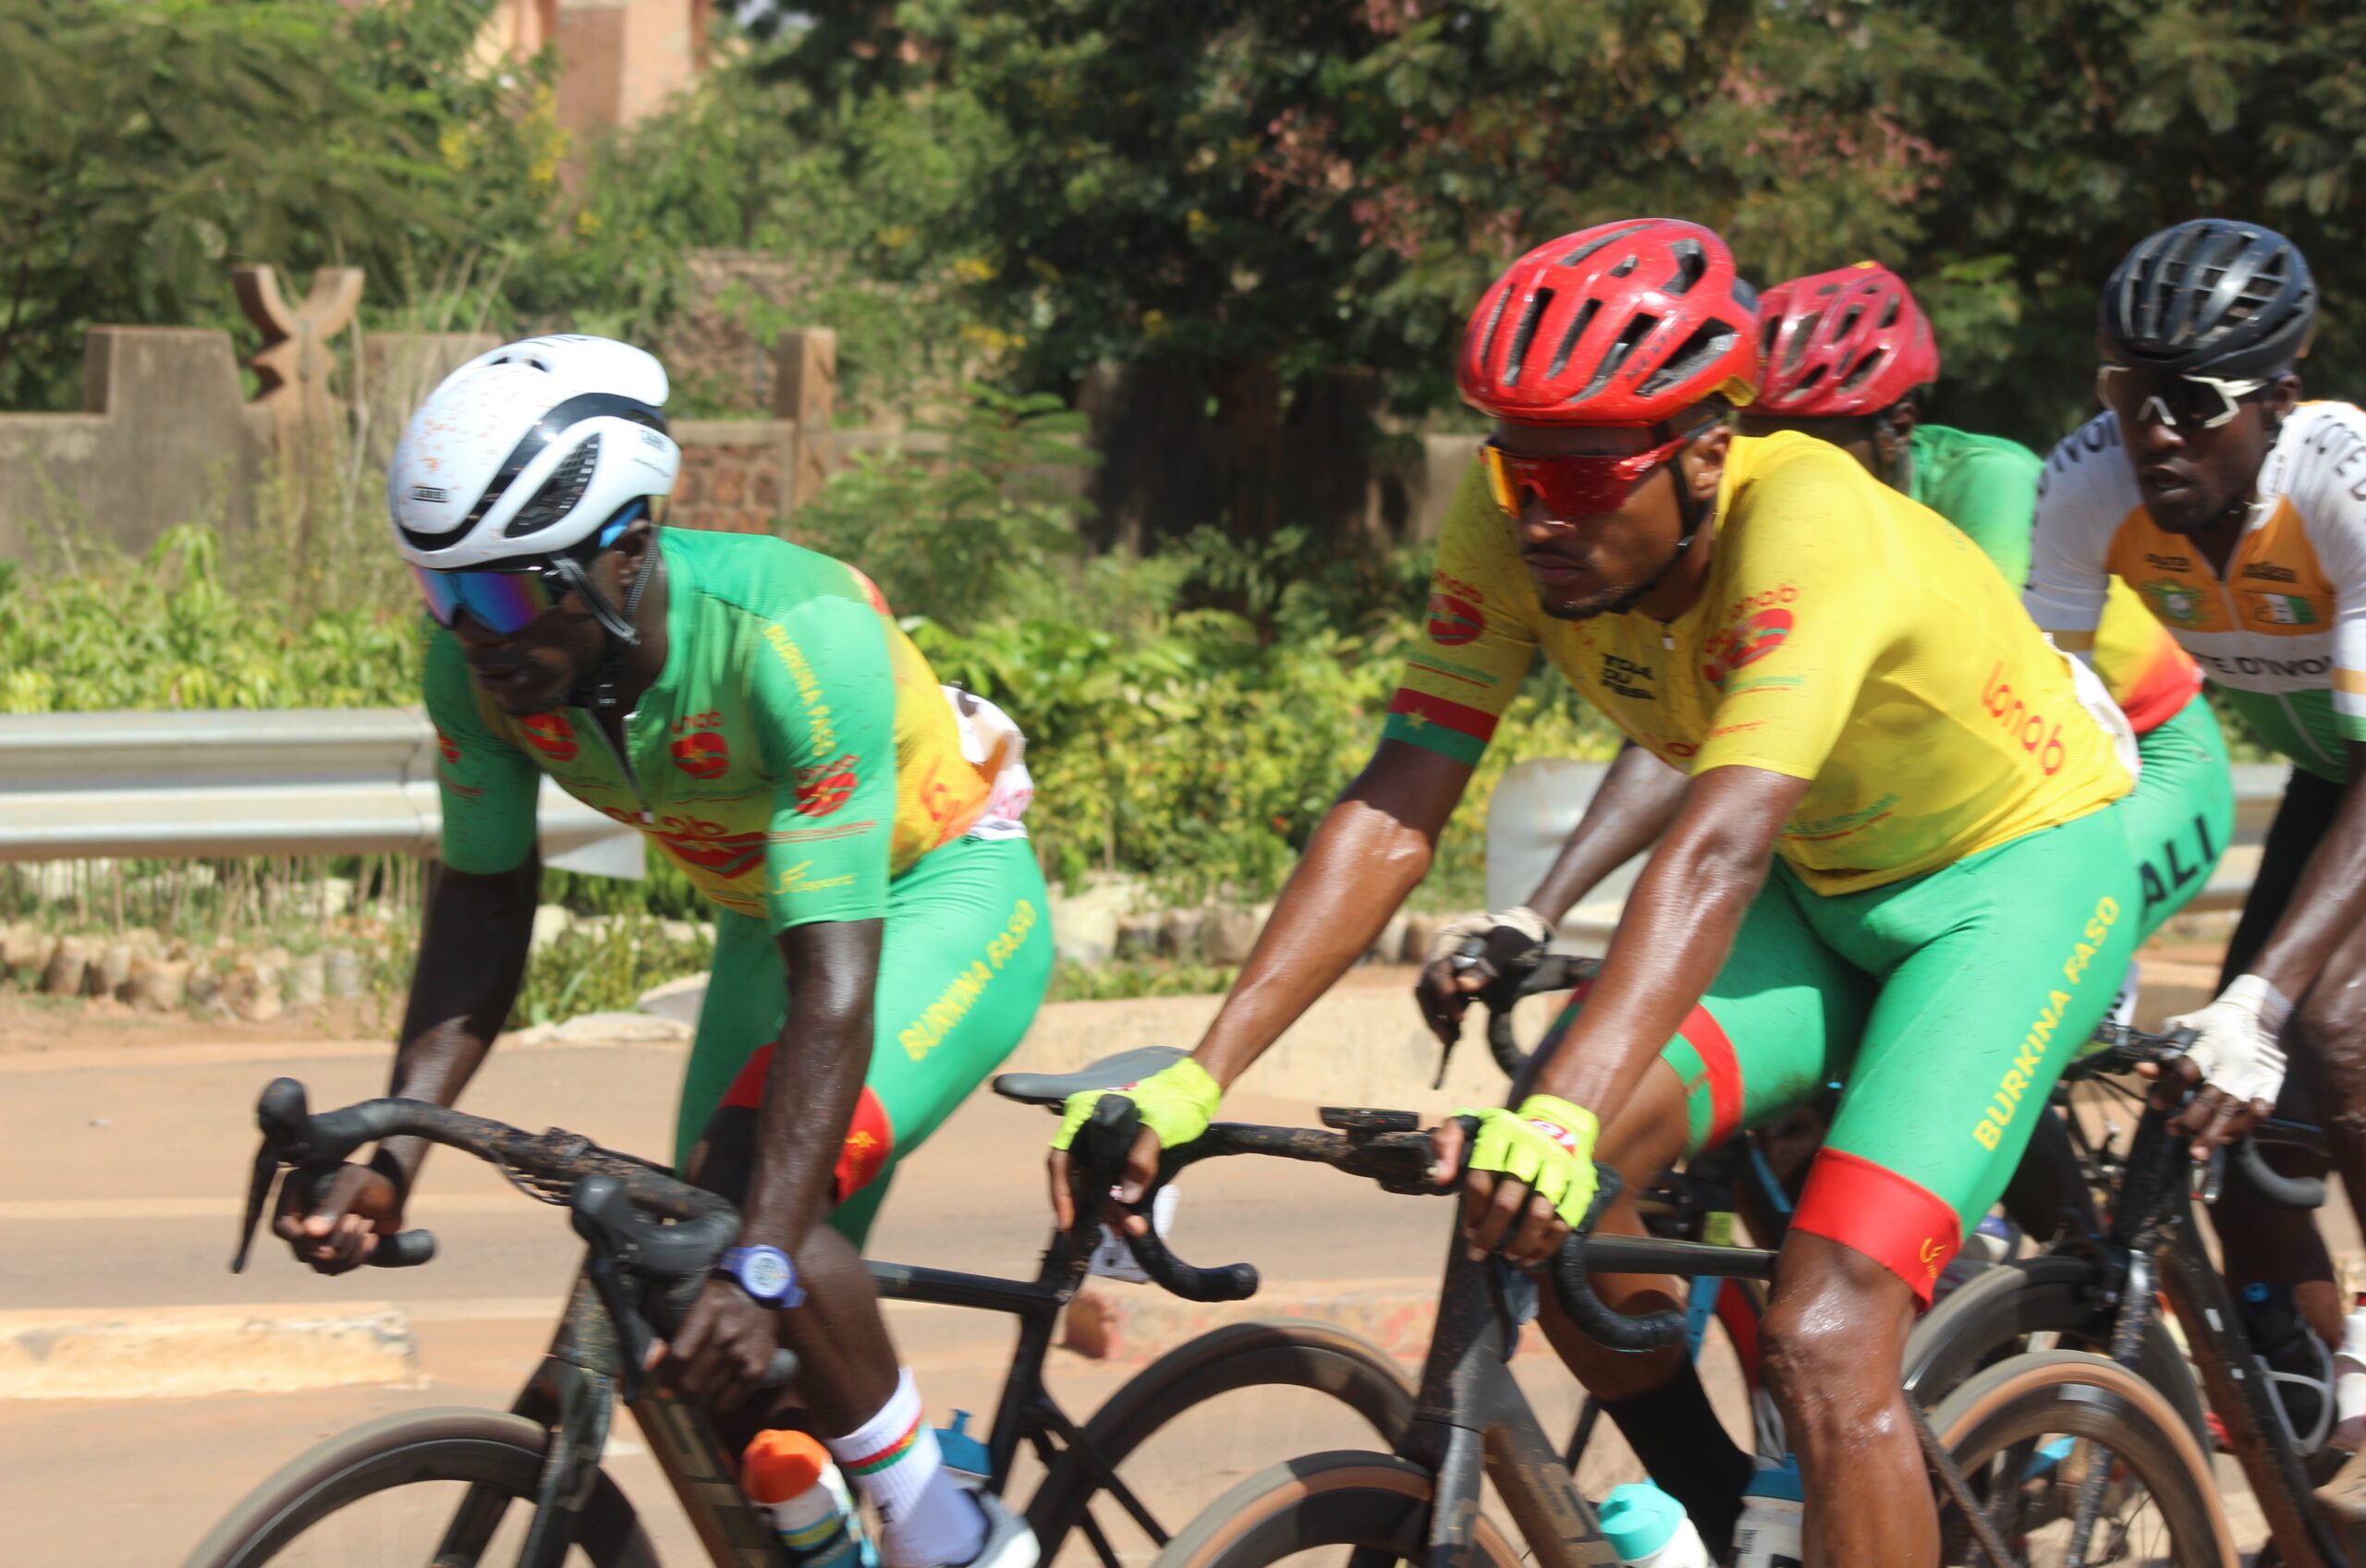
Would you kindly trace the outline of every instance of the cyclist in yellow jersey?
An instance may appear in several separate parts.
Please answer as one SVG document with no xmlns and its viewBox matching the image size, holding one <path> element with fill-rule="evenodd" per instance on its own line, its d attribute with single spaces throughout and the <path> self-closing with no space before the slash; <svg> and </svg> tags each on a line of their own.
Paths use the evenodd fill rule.
<svg viewBox="0 0 2366 1568">
<path fill-rule="evenodd" d="M 2117 712 L 2045 643 L 1973 544 L 1833 447 L 1798 435 L 1737 439 L 1723 416 L 1750 396 L 1759 362 L 1752 302 L 1718 237 L 1692 224 L 1650 219 L 1598 225 L 1522 257 L 1478 304 L 1459 366 L 1464 397 L 1497 421 L 1441 537 L 1430 615 L 1372 760 L 1324 820 L 1235 988 L 1193 1056 L 1128 1089 L 1145 1124 L 1120 1196 L 1140 1191 L 1161 1147 L 1198 1137 L 1226 1085 L 1353 963 L 1428 868 L 1437 837 L 1538 650 L 1640 746 L 1689 775 L 1682 806 L 1638 884 L 1592 993 L 1556 1024 L 1511 1107 L 1482 1111 L 1461 1200 L 1464 1244 L 1528 1265 L 1548 1257 L 1592 1203 L 1596 1152 L 1633 1181 L 1846 1079 L 1840 1108 L 1787 1239 L 1765 1324 L 1765 1366 L 1805 1482 L 1807 1563 L 1933 1563 L 1937 1522 L 1896 1370 L 1908 1326 L 1968 1223 L 1995 1199 L 2057 1071 L 2107 1005 L 2131 942 L 2139 889 L 2114 805 L 2130 786 Z M 1648 1467 L 1657 1438 L 1696 1442 L 1704 1403 L 1682 1355 L 1611 1355 L 1546 1309 L 1545 1330 L 1567 1361 L 1610 1402 Z M 1684 1499 L 1714 1550 L 1729 1538 L 1738 1497 Z M 1076 1097 L 1051 1161 L 1055 1206 L 1066 1207 L 1066 1142 L 1099 1097 Z M 1629 1311 L 1671 1282 L 1597 1282 Z M 1442 1184 L 1467 1152 L 1453 1123 L 1436 1134 Z M 1640 1220 L 1621 1201 L 1601 1224 L 1634 1234 Z"/>
</svg>

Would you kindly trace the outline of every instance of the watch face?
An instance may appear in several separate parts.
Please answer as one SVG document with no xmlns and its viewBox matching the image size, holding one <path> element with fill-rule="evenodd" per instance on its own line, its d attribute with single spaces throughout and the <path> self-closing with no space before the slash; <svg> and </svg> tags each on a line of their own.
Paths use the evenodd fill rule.
<svg viewBox="0 0 2366 1568">
<path fill-rule="evenodd" d="M 776 1249 L 766 1247 L 747 1250 L 738 1261 L 737 1273 L 750 1295 L 761 1300 L 774 1300 L 786 1294 L 793 1282 L 792 1270 L 786 1257 Z"/>
</svg>

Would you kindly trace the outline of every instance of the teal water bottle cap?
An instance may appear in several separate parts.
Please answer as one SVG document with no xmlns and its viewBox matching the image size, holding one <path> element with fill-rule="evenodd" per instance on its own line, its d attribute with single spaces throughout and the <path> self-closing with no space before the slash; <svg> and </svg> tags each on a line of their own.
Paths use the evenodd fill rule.
<svg viewBox="0 0 2366 1568">
<path fill-rule="evenodd" d="M 1687 1520 L 1685 1510 L 1676 1500 L 1649 1481 L 1625 1484 L 1614 1489 L 1601 1506 L 1598 1516 L 1601 1531 L 1617 1556 L 1625 1562 L 1638 1562 L 1664 1548 Z"/>
<path fill-rule="evenodd" d="M 938 1428 L 937 1437 L 943 1462 L 951 1468 L 974 1475 L 987 1475 L 993 1467 L 987 1447 L 968 1432 L 969 1411 L 957 1409 L 950 1426 Z"/>
<path fill-rule="evenodd" d="M 1795 1456 L 1787 1453 L 1779 1461 L 1759 1460 L 1760 1467 L 1745 1490 L 1744 1496 L 1803 1501 L 1803 1488 Z"/>
</svg>

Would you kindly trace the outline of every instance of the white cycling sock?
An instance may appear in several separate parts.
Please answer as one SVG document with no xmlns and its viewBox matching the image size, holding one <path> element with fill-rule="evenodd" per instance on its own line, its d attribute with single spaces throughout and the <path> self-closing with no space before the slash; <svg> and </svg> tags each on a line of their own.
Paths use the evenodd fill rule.
<svg viewBox="0 0 2366 1568">
<path fill-rule="evenodd" d="M 944 1467 L 935 1431 L 927 1425 L 914 1379 L 907 1367 L 899 1371 L 897 1386 L 885 1405 L 854 1431 L 824 1441 L 832 1455 L 880 1513 L 883 1546 L 889 1568 L 938 1568 L 971 1562 L 983 1547 L 986 1525 L 982 1509 Z"/>
</svg>

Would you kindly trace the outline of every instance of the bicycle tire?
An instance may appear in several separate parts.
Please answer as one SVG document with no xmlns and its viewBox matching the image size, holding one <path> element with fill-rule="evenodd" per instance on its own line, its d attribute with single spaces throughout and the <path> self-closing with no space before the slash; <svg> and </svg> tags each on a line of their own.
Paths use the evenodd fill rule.
<svg viewBox="0 0 2366 1568">
<path fill-rule="evenodd" d="M 1082 1448 L 1114 1470 L 1160 1429 L 1200 1403 L 1253 1386 L 1297 1386 L 1331 1395 L 1363 1416 L 1381 1441 L 1394 1445 L 1411 1422 L 1415 1392 L 1402 1371 L 1379 1349 L 1348 1331 L 1311 1320 L 1282 1319 L 1228 1325 L 1206 1332 L 1168 1352 L 1114 1392 L 1085 1424 Z M 1064 1457 L 1031 1497 L 1026 1513 L 1038 1537 L 1043 1561 L 1051 1562 L 1102 1489 L 1081 1451 Z"/>
<path fill-rule="evenodd" d="M 1374 1453 L 1335 1451 L 1286 1461 L 1245 1479 L 1207 1508 L 1159 1555 L 1155 1568 L 1263 1568 L 1295 1552 L 1337 1546 L 1391 1551 L 1401 1562 L 1421 1562 L 1434 1483 L 1431 1472 L 1405 1459 Z M 1520 1553 L 1483 1513 L 1475 1522 L 1470 1558 L 1475 1568 L 1520 1568 Z"/>
<path fill-rule="evenodd" d="M 2217 1490 L 2210 1462 L 2168 1401 L 2150 1382 L 2107 1358 L 2070 1350 L 2025 1353 L 1977 1373 L 1948 1395 L 1931 1415 L 1940 1442 L 1971 1477 L 2012 1446 L 2051 1434 L 2092 1439 L 2122 1463 L 2141 1483 L 2171 1531 L 2177 1568 L 2235 1568 L 2239 1562 L 2224 1513 L 2214 1504 Z"/>
<path fill-rule="evenodd" d="M 2113 1331 L 2114 1309 L 2101 1306 L 2097 1269 L 2089 1259 L 2067 1256 L 2043 1256 L 2014 1261 L 1982 1271 L 1938 1304 L 1911 1331 L 1904 1359 L 1905 1387 L 1928 1408 L 1982 1368 L 2022 1353 L 2021 1342 L 2037 1331 L 2070 1336 L 2067 1348 L 2107 1353 Z M 2161 1315 L 2153 1315 L 2140 1344 L 2135 1370 L 2167 1400 L 2205 1453 L 2211 1445 L 2203 1395 L 2180 1347 Z"/>
<path fill-rule="evenodd" d="M 258 1568 L 323 1519 L 361 1499 L 392 1488 L 435 1480 L 487 1485 L 513 1499 L 530 1502 L 536 1493 L 549 1431 L 523 1416 L 482 1409 L 446 1408 L 396 1414 L 335 1435 L 292 1460 L 238 1503 L 191 1553 L 184 1568 Z M 604 1470 L 597 1477 L 577 1544 L 598 1568 L 659 1568 L 658 1559 L 628 1501 Z"/>
</svg>

